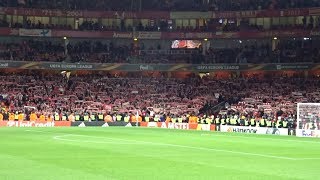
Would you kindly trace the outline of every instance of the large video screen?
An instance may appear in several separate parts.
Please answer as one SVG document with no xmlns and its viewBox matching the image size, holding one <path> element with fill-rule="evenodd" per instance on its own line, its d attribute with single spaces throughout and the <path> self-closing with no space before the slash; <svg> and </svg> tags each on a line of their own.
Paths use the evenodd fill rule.
<svg viewBox="0 0 320 180">
<path fill-rule="evenodd" d="M 176 40 L 172 41 L 172 43 L 171 48 L 174 49 L 183 49 L 181 48 L 188 49 L 192 49 L 199 48 L 201 44 L 201 42 L 197 40 Z"/>
</svg>

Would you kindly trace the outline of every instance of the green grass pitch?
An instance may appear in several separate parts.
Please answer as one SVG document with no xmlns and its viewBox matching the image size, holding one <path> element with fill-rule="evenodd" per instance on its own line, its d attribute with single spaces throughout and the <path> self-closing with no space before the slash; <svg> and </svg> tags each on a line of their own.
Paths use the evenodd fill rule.
<svg viewBox="0 0 320 180">
<path fill-rule="evenodd" d="M 102 128 L 90 128 L 0 128 L 0 180 L 76 180 L 85 179 L 92 180 L 135 179 L 139 180 L 144 179 L 185 180 L 218 179 L 255 180 L 262 179 L 271 180 L 286 179 L 290 180 L 297 179 L 320 179 L 320 139 L 272 136 L 260 136 L 256 135 L 212 132 L 158 129 L 114 127 Z"/>
</svg>

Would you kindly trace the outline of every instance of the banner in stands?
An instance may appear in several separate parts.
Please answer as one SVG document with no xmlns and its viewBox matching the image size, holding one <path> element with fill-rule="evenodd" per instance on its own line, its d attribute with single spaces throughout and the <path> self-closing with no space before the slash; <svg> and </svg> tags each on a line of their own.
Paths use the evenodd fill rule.
<svg viewBox="0 0 320 180">
<path fill-rule="evenodd" d="M 156 39 L 179 40 L 192 40 L 215 39 L 225 39 L 246 38 L 250 38 L 283 37 L 303 37 L 320 36 L 320 31 L 316 30 L 298 30 L 300 29 L 292 30 L 276 30 L 264 31 L 250 32 L 246 31 L 242 32 L 203 32 L 141 32 L 131 33 L 116 31 L 86 31 L 66 30 L 62 30 L 34 29 L 20 29 L 4 28 L 0 28 L 0 35 L 5 36 L 22 36 L 45 37 L 53 37 L 88 38 L 105 38 L 109 39 L 116 38 L 133 39 L 131 38 L 146 39 Z"/>
<path fill-rule="evenodd" d="M 296 132 L 296 136 L 301 137 L 309 137 L 320 138 L 320 130 L 309 130 L 297 129 Z"/>
<path fill-rule="evenodd" d="M 132 39 L 133 37 L 133 33 L 129 32 L 131 33 L 127 32 L 113 32 L 113 38 L 117 38 Z"/>
<path fill-rule="evenodd" d="M 239 126 L 235 126 L 221 125 L 220 128 L 221 132 L 232 132 L 241 133 L 258 134 L 265 134 L 282 135 L 288 135 L 288 129 L 284 128 L 275 128 L 259 127 L 255 127 Z"/>
<path fill-rule="evenodd" d="M 195 124 L 187 123 L 176 123 L 158 122 L 141 122 L 141 126 L 144 127 L 157 128 L 174 129 L 192 130 L 197 130 L 210 131 L 214 131 L 215 129 L 215 125 L 205 124 L 199 124 L 193 123 Z"/>
<path fill-rule="evenodd" d="M 0 127 L 66 127 L 71 126 L 71 122 L 67 121 L 0 121 Z"/>
<path fill-rule="evenodd" d="M 161 34 L 162 36 L 161 32 L 138 32 L 136 36 L 136 38 L 141 39 L 161 39 Z"/>
<path fill-rule="evenodd" d="M 0 10 L 0 14 L 12 15 L 19 16 L 30 16 L 51 17 L 73 17 L 94 18 L 112 18 L 123 19 L 127 18 L 131 19 L 135 19 L 139 18 L 144 19 L 149 19 L 152 17 L 156 17 L 160 19 L 170 19 L 170 12 L 168 11 L 141 11 L 137 12 L 129 11 L 86 11 L 88 10 L 80 11 L 67 10 L 49 9 L 39 9 L 19 8 L 5 7 L 1 7 Z"/>
<path fill-rule="evenodd" d="M 312 15 L 312 12 L 314 12 L 317 9 L 318 11 L 319 9 L 320 8 L 312 8 L 315 9 L 315 10 L 311 11 L 311 8 L 310 10 L 307 8 L 302 8 L 298 9 L 294 9 L 278 10 L 260 10 L 240 11 L 213 11 L 212 14 L 212 18 L 227 18 L 225 19 L 234 18 L 245 18 L 264 17 L 262 18 L 269 17 L 279 17 L 298 16 L 305 16 Z"/>
<path fill-rule="evenodd" d="M 173 19 L 177 18 L 182 19 L 195 19 L 204 18 L 208 19 L 213 18 L 221 18 L 228 19 L 256 17 L 277 17 L 300 16 L 319 15 L 319 7 L 309 8 L 298 8 L 282 10 L 272 10 L 268 9 L 264 10 L 238 11 L 219 11 L 197 12 L 181 12 L 159 11 L 143 11 L 139 12 L 121 11 L 80 11 L 64 10 L 42 9 L 15 8 L 12 7 L 0 7 L 0 14 L 5 14 L 9 15 L 22 16 L 59 17 L 71 17 L 94 18 L 115 18 L 122 19 L 120 18 L 139 19 L 149 19 L 152 17 L 156 17 L 160 19 Z"/>
<path fill-rule="evenodd" d="M 52 33 L 51 35 L 51 30 L 47 29 L 19 29 L 19 36 L 25 36 L 40 37 L 51 37 Z"/>
<path fill-rule="evenodd" d="M 126 71 L 130 72 L 137 71 L 161 71 L 163 72 L 168 71 L 172 72 L 176 71 L 195 72 L 203 72 L 228 71 L 254 71 L 258 70 L 265 71 L 274 71 L 293 70 L 297 71 L 314 70 L 320 70 L 320 64 L 301 64 L 297 65 L 287 64 L 259 64 L 261 65 L 253 64 L 247 64 L 243 65 L 235 64 L 225 64 L 215 65 L 211 64 L 203 65 L 181 64 L 127 64 L 87 63 L 79 63 L 39 62 L 13 61 L 0 61 L 0 68 L 32 69 L 62 70 L 91 70 L 110 71 L 114 70 L 121 71 Z"/>
</svg>

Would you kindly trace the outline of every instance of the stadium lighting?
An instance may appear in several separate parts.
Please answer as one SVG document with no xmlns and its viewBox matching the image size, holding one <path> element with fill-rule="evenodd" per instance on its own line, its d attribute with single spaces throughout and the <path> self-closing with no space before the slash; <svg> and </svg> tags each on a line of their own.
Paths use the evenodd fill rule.
<svg viewBox="0 0 320 180">
<path fill-rule="evenodd" d="M 272 39 L 276 40 L 279 38 L 275 37 Z"/>
<path fill-rule="evenodd" d="M 67 37 L 63 37 L 64 40 L 67 40 Z"/>
<path fill-rule="evenodd" d="M 136 38 L 134 38 L 134 41 L 138 41 L 138 39 Z"/>
<path fill-rule="evenodd" d="M 207 37 L 206 39 L 205 37 L 204 41 L 208 41 Z"/>
<path fill-rule="evenodd" d="M 240 45 L 242 42 L 240 39 L 239 41 Z"/>
</svg>

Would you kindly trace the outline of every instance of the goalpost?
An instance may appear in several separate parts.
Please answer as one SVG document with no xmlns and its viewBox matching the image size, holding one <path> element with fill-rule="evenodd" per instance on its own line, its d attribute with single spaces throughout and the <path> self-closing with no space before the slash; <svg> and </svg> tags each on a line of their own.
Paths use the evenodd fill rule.
<svg viewBox="0 0 320 180">
<path fill-rule="evenodd" d="M 297 106 L 297 120 L 296 135 L 299 137 L 315 137 L 320 138 L 320 103 L 298 103 Z"/>
</svg>

